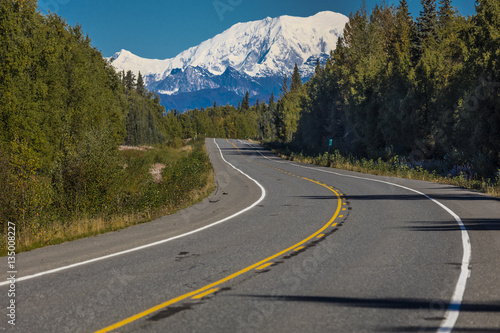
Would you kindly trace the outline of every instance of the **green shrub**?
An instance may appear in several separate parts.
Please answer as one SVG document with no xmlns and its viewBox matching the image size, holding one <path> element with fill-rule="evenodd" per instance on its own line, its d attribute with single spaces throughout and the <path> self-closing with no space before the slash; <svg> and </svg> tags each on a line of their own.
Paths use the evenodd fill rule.
<svg viewBox="0 0 500 333">
<path fill-rule="evenodd" d="M 82 140 L 73 145 L 69 146 L 65 153 L 61 156 L 54 171 L 53 184 L 57 191 L 60 214 L 68 216 L 77 216 L 86 215 L 93 216 L 103 213 L 109 213 L 116 209 L 116 198 L 118 194 L 119 184 L 123 175 L 123 169 L 119 164 L 117 147 L 109 138 L 105 131 L 89 131 Z"/>
</svg>

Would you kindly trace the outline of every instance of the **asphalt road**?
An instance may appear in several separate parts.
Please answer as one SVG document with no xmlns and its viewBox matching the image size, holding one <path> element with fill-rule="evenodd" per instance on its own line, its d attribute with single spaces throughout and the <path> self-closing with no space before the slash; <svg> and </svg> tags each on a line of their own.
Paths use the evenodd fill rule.
<svg viewBox="0 0 500 333">
<path fill-rule="evenodd" d="M 0 330 L 22 332 L 374 332 L 425 332 L 429 331 L 480 332 L 500 332 L 500 200 L 454 187 L 425 182 L 365 175 L 280 160 L 257 145 L 237 140 L 207 140 L 207 145 L 216 173 L 218 189 L 210 198 L 177 214 L 121 231 L 28 252 L 17 255 L 16 310 L 16 326 L 9 325 L 7 315 L 0 321 Z M 0 287 L 4 312 L 10 300 L 7 296 L 10 286 L 4 282 Z M 7 259 L 2 257 L 2 265 L 7 276 Z"/>
</svg>

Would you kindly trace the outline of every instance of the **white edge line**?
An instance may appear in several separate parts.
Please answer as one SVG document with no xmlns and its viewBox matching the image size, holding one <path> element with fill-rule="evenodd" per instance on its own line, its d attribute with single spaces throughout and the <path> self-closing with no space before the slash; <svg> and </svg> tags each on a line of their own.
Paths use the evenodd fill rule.
<svg viewBox="0 0 500 333">
<path fill-rule="evenodd" d="M 451 215 L 455 219 L 461 230 L 462 243 L 463 247 L 463 254 L 461 266 L 461 272 L 457 282 L 448 308 L 437 332 L 441 333 L 452 332 L 460 313 L 460 307 L 462 303 L 466 287 L 467 280 L 470 274 L 470 262 L 472 250 L 468 232 L 463 222 L 459 216 L 446 206 L 437 200 L 417 190 L 401 185 L 381 180 L 362 177 L 350 175 L 346 175 L 331 171 L 325 170 L 319 168 L 309 167 L 289 162 L 280 161 L 266 157 L 258 150 L 254 146 L 247 143 L 247 145 L 255 149 L 260 155 L 266 159 L 279 163 L 286 163 L 293 166 L 314 170 L 339 176 L 382 183 L 401 188 L 418 194 L 430 200 L 439 206 Z"/>
<path fill-rule="evenodd" d="M 214 142 L 218 149 L 223 161 L 242 174 L 257 184 L 262 193 L 260 198 L 250 206 L 230 216 L 206 226 L 181 235 L 176 236 L 163 240 L 152 243 L 127 250 L 96 258 L 73 264 L 35 274 L 23 277 L 17 278 L 16 282 L 32 279 L 46 275 L 57 273 L 62 271 L 81 266 L 100 261 L 149 248 L 197 233 L 232 219 L 248 211 L 260 203 L 265 198 L 266 194 L 264 187 L 251 177 L 230 163 L 224 158 L 221 150 L 214 138 Z M 0 283 L 0 286 L 8 285 L 11 281 L 5 281 Z"/>
</svg>

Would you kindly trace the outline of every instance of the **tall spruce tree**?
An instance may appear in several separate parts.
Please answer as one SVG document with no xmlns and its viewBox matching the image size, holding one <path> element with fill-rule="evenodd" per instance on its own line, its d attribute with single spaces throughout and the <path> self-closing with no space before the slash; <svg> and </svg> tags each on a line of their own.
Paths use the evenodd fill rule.
<svg viewBox="0 0 500 333">
<path fill-rule="evenodd" d="M 302 87 L 302 80 L 299 71 L 298 65 L 296 64 L 295 63 L 294 71 L 292 76 L 292 80 L 290 90 L 291 92 L 295 92 L 299 91 Z"/>
<path fill-rule="evenodd" d="M 420 15 L 417 19 L 417 30 L 414 43 L 414 59 L 416 63 L 423 54 L 425 46 L 430 43 L 437 41 L 438 39 L 437 28 L 438 30 L 438 17 L 436 7 L 436 0 L 422 0 L 422 4 L 423 10 Z"/>
<path fill-rule="evenodd" d="M 390 49 L 390 61 L 394 62 L 397 69 L 400 73 L 407 73 L 411 65 L 410 61 L 411 51 L 411 43 L 414 32 L 414 26 L 413 19 L 409 11 L 408 5 L 406 0 L 401 0 L 396 12 L 392 46 Z"/>
<path fill-rule="evenodd" d="M 249 92 L 248 91 L 246 92 L 241 104 L 241 111 L 245 112 L 249 110 L 250 108 Z"/>
<path fill-rule="evenodd" d="M 285 95 L 289 92 L 288 79 L 287 75 L 285 73 L 283 80 L 283 82 L 280 88 L 281 88 L 280 98 L 281 97 Z"/>
<path fill-rule="evenodd" d="M 271 109 L 275 106 L 275 102 L 274 91 L 273 92 L 272 90 L 271 95 L 269 99 L 269 108 Z"/>
<path fill-rule="evenodd" d="M 318 75 L 320 75 L 321 71 L 321 66 L 319 58 L 318 58 L 316 62 L 315 70 L 315 74 Z"/>
<path fill-rule="evenodd" d="M 439 22 L 439 26 L 441 29 L 447 26 L 453 18 L 456 12 L 453 6 L 452 5 L 452 1 L 450 0 L 440 0 L 439 3 L 440 6 L 438 14 Z"/>
<path fill-rule="evenodd" d="M 124 81 L 125 85 L 125 88 L 130 91 L 131 90 L 135 88 L 136 82 L 136 78 L 134 73 L 130 70 L 126 73 Z"/>
<path fill-rule="evenodd" d="M 141 73 L 139 72 L 137 79 L 136 88 L 136 89 L 140 96 L 145 96 L 146 92 L 145 84 Z"/>
</svg>

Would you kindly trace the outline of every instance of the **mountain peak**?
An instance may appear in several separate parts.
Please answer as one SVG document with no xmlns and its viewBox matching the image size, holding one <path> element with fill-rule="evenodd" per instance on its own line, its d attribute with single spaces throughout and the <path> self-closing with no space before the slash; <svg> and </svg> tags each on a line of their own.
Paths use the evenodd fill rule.
<svg viewBox="0 0 500 333">
<path fill-rule="evenodd" d="M 322 58 L 336 47 L 337 39 L 341 36 L 348 18 L 341 14 L 328 11 L 324 11 L 308 17 L 297 17 L 284 15 L 276 18 L 268 17 L 262 20 L 240 23 L 234 25 L 225 31 L 204 42 L 181 53 L 172 59 L 158 60 L 150 60 L 139 57 L 126 50 L 122 50 L 114 55 L 113 65 L 118 70 L 131 70 L 137 74 L 139 70 L 145 77 L 146 84 L 151 88 L 162 86 L 162 91 L 177 92 L 189 90 L 189 87 L 166 86 L 158 83 L 166 79 L 174 69 L 200 68 L 204 78 L 194 86 L 212 86 L 207 80 L 208 76 L 234 75 L 239 74 L 253 79 L 282 78 L 284 74 L 291 74 L 296 63 L 301 69 L 302 75 L 306 77 L 311 75 L 314 69 L 310 66 L 311 59 Z M 168 82 L 186 82 L 190 80 L 168 80 Z M 251 86 L 257 95 L 256 84 Z M 220 81 L 213 86 L 221 87 Z"/>
</svg>

